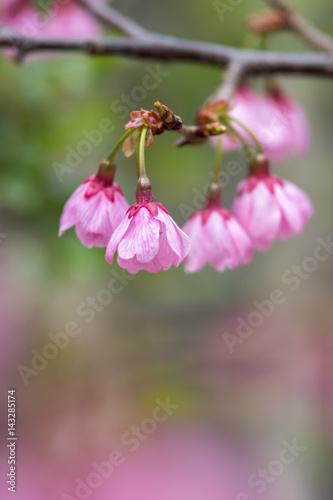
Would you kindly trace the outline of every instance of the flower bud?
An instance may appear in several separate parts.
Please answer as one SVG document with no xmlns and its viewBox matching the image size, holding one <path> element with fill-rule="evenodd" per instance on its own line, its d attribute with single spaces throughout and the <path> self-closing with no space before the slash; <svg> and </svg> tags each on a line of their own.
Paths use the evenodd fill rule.
<svg viewBox="0 0 333 500">
<path fill-rule="evenodd" d="M 263 35 L 281 30 L 288 26 L 288 20 L 286 15 L 284 12 L 277 10 L 272 10 L 255 14 L 248 17 L 246 21 L 246 25 L 248 29 L 260 35 Z"/>
</svg>

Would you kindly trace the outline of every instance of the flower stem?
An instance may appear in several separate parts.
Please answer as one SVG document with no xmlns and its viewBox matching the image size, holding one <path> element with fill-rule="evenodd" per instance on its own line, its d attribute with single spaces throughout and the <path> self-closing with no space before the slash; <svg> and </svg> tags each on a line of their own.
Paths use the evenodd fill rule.
<svg viewBox="0 0 333 500">
<path fill-rule="evenodd" d="M 240 132 L 232 125 L 228 119 L 230 117 L 226 117 L 222 120 L 237 137 L 240 141 L 246 154 L 247 154 L 250 165 L 250 167 L 254 164 L 256 155 L 250 145 L 244 138 Z"/>
<path fill-rule="evenodd" d="M 108 157 L 107 159 L 110 164 L 112 164 L 115 156 L 117 152 L 122 145 L 129 136 L 133 133 L 135 129 L 130 129 L 126 131 L 126 132 L 119 140 Z"/>
<path fill-rule="evenodd" d="M 218 183 L 219 181 L 219 176 L 222 160 L 223 153 L 222 142 L 222 135 L 219 135 L 217 139 L 216 159 L 215 164 L 213 182 Z"/>
<path fill-rule="evenodd" d="M 145 144 L 148 127 L 144 125 L 141 131 L 140 139 L 137 146 L 137 153 L 136 157 L 137 161 L 137 170 L 138 178 L 142 177 L 140 178 L 146 177 L 145 160 Z"/>
<path fill-rule="evenodd" d="M 259 153 L 263 153 L 263 150 L 261 145 L 255 134 L 251 131 L 249 127 L 246 126 L 243 122 L 232 116 L 228 115 L 226 118 L 228 122 L 230 129 L 231 127 L 230 121 L 232 121 L 236 123 L 240 126 L 250 135 L 254 142 L 256 146 L 258 154 Z"/>
</svg>

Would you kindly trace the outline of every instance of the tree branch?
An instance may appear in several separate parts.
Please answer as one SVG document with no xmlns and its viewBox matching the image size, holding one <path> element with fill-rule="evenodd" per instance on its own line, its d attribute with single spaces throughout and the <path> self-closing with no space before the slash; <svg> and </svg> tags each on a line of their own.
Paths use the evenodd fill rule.
<svg viewBox="0 0 333 500">
<path fill-rule="evenodd" d="M 221 85 L 218 91 L 218 99 L 224 99 L 228 101 L 232 98 L 238 87 L 244 75 L 245 69 L 244 65 L 237 61 L 231 61 L 226 68 L 223 74 Z"/>
<path fill-rule="evenodd" d="M 150 34 L 138 38 L 126 37 L 122 38 L 106 37 L 98 37 L 92 40 L 52 39 L 39 37 L 33 38 L 27 38 L 21 35 L 6 31 L 0 31 L 0 47 L 13 47 L 18 49 L 22 55 L 37 51 L 62 51 L 81 52 L 93 55 L 115 55 L 136 58 L 141 58 L 172 61 L 189 61 L 204 62 L 221 67 L 225 67 L 231 62 L 240 64 L 244 69 L 244 74 L 249 75 L 284 73 L 289 74 L 325 75 L 333 76 L 333 64 L 330 55 L 326 53 L 293 53 L 253 51 L 234 48 L 216 44 L 186 40 L 162 35 Z"/>
<path fill-rule="evenodd" d="M 132 20 L 128 18 L 111 7 L 99 2 L 94 2 L 90 0 L 73 0 L 80 5 L 105 25 L 113 27 L 121 33 L 128 36 L 135 37 L 139 37 L 144 35 L 148 35 L 148 31 Z"/>
<path fill-rule="evenodd" d="M 269 5 L 283 13 L 287 20 L 289 28 L 290 28 L 297 33 L 306 41 L 315 47 L 333 54 L 333 39 L 329 35 L 325 34 L 299 14 L 292 9 L 282 0 L 265 0 Z"/>
</svg>

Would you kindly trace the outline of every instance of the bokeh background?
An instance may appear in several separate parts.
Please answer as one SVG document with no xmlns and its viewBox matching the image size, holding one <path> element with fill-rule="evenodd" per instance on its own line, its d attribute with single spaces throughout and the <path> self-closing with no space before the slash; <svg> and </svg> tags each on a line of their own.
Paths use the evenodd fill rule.
<svg viewBox="0 0 333 500">
<path fill-rule="evenodd" d="M 123 95 L 135 96 L 155 62 L 67 54 L 28 61 L 21 65 L 0 56 L 0 289 L 1 307 L 0 368 L 1 448 L 1 498 L 12 498 L 6 490 L 7 389 L 16 388 L 18 450 L 17 499 L 80 498 L 127 500 L 265 499 L 326 500 L 332 497 L 333 425 L 333 255 L 328 255 L 293 291 L 283 276 L 313 255 L 319 239 L 333 238 L 332 155 L 332 82 L 328 79 L 297 77 L 280 78 L 287 90 L 298 98 L 308 114 L 312 129 L 312 150 L 306 157 L 293 157 L 274 168 L 276 173 L 302 187 L 313 200 L 316 212 L 302 235 L 290 241 L 277 242 L 268 253 L 257 253 L 251 265 L 220 273 L 209 267 L 194 275 L 186 275 L 181 267 L 155 275 L 141 272 L 132 279 L 104 260 L 104 249 L 83 247 L 71 229 L 60 240 L 57 235 L 60 215 L 67 198 L 86 177 L 92 175 L 118 139 L 127 120 L 126 111 L 118 109 Z M 212 1 L 200 0 L 167 2 L 119 0 L 112 4 L 150 29 L 166 34 L 239 46 L 244 43 L 244 16 L 263 8 L 261 1 L 241 2 L 220 19 Z M 147 152 L 147 169 L 157 199 L 165 205 L 180 226 L 188 212 L 195 209 L 213 168 L 214 152 L 209 144 L 198 147 L 173 148 L 174 134 L 163 134 Z M 166 74 L 154 89 L 135 99 L 136 107 L 152 108 L 155 101 L 160 99 L 191 125 L 199 107 L 221 82 L 220 69 L 195 63 L 160 63 L 160 70 Z M 247 339 L 228 350 L 225 333 L 236 335 L 240 317 L 246 322 L 258 303 L 269 299 L 273 289 L 281 289 L 286 300 L 249 332 Z M 69 147 L 76 151 L 86 132 L 99 128 L 103 119 L 111 119 L 115 127 L 59 181 L 54 164 L 65 164 Z M 22 378 L 22 365 L 31 368 L 32 358 L 50 343 L 50 336 L 63 332 L 69 322 L 75 322 L 79 331 L 43 368 Z M 293 0 L 294 6 L 326 32 L 333 33 L 333 8 L 330 0 Z M 134 201 L 135 161 L 119 155 L 117 179 L 129 201 Z M 307 50 L 291 33 L 273 35 L 268 47 L 283 50 Z M 117 449 L 125 460 L 100 482 L 93 464 L 105 461 Z M 237 184 L 245 173 L 244 156 L 237 153 L 224 157 L 241 163 L 243 173 L 232 177 L 223 197 L 230 208 Z M 303 447 L 294 461 L 281 469 L 274 464 L 286 442 Z M 262 493 L 247 483 L 250 476 L 270 467 L 273 472 Z M 160 402 L 170 401 L 175 407 L 163 422 L 147 423 Z M 144 428 L 137 451 L 124 443 L 124 433 L 134 433 L 132 426 Z M 118 291 L 109 300 L 103 291 L 112 279 Z M 246 43 L 255 47 L 258 42 L 253 35 Z"/>
</svg>

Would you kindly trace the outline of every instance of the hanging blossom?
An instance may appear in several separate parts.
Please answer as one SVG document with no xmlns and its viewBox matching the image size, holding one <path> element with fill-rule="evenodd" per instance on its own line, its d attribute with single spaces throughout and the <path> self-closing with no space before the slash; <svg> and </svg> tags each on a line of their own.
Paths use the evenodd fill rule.
<svg viewBox="0 0 333 500">
<path fill-rule="evenodd" d="M 235 217 L 221 205 L 221 187 L 214 183 L 211 187 L 206 206 L 203 210 L 196 211 L 182 229 L 190 237 L 191 243 L 191 249 L 185 263 L 185 272 L 195 272 L 200 270 L 208 263 L 219 271 L 223 271 L 227 268 L 231 269 L 236 267 L 241 264 L 245 264 L 249 263 L 253 256 L 253 246 L 248 236 Z"/>
<path fill-rule="evenodd" d="M 69 0 L 65 1 L 55 1 L 50 3 L 25 0 L 1 0 L 0 11 L 0 24 L 12 29 L 27 37 L 33 37 L 37 36 L 46 37 L 67 37 L 75 39 L 80 38 L 86 39 L 88 37 L 98 34 L 100 30 L 100 26 L 97 20 L 80 6 L 73 1 Z M 99 2 L 104 2 L 107 0 L 96 0 Z"/>
<path fill-rule="evenodd" d="M 190 241 L 188 237 L 176 224 L 162 204 L 156 202 L 152 190 L 149 178 L 139 178 L 136 194 L 137 202 L 129 208 L 125 217 L 113 234 L 107 247 L 106 254 L 106 260 L 112 265 L 114 253 L 118 253 L 117 261 L 120 267 L 126 268 L 129 273 L 134 274 L 141 270 L 157 273 L 162 269 L 167 270 L 173 265 L 177 267 L 188 254 L 190 247 Z"/>
<path fill-rule="evenodd" d="M 59 237 L 68 229 L 75 226 L 77 236 L 83 245 L 89 248 L 95 246 L 102 247 L 106 247 L 113 233 L 124 217 L 129 205 L 124 197 L 120 188 L 113 180 L 115 173 L 115 166 L 109 164 L 107 160 L 101 164 L 98 175 L 92 175 L 81 184 L 68 200 L 64 207 L 60 222 Z"/>
<path fill-rule="evenodd" d="M 244 83 L 239 89 L 232 104 L 228 104 L 221 100 L 213 101 L 200 112 L 197 120 L 210 119 L 215 122 L 217 118 L 222 119 L 226 114 L 245 124 L 254 134 L 258 139 L 265 153 L 271 161 L 277 162 L 285 160 L 293 152 L 304 154 L 310 149 L 310 128 L 309 123 L 301 107 L 296 100 L 292 98 L 275 85 L 271 85 L 268 95 L 254 91 Z M 223 137 L 223 147 L 227 152 L 241 147 L 241 142 L 235 134 L 227 130 Z M 239 124 L 234 122 L 235 129 L 243 136 L 246 141 L 251 142 L 251 136 Z M 211 139 L 216 145 L 216 138 Z"/>
<path fill-rule="evenodd" d="M 268 159 L 263 155 L 258 155 L 256 164 L 251 175 L 239 184 L 238 193 L 233 206 L 233 212 L 238 220 L 250 237 L 255 247 L 260 250 L 267 250 L 277 238 L 288 239 L 302 232 L 305 225 L 313 213 L 313 206 L 307 195 L 295 185 L 270 173 Z"/>
</svg>

